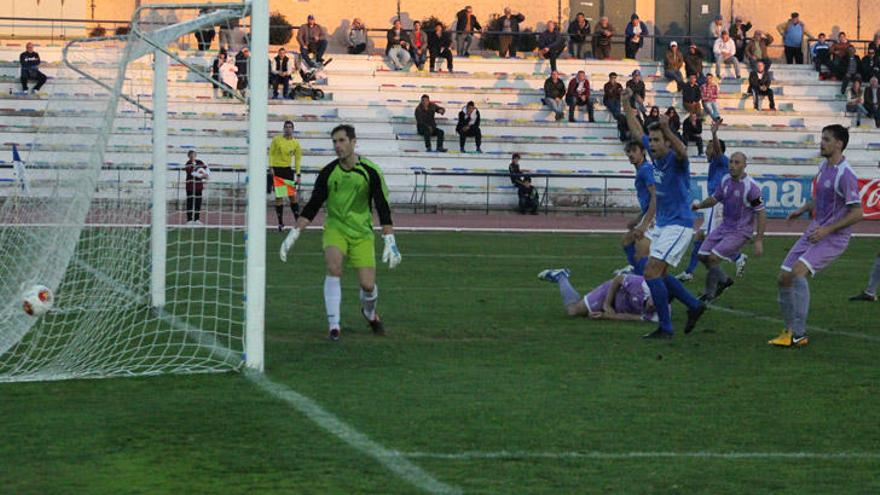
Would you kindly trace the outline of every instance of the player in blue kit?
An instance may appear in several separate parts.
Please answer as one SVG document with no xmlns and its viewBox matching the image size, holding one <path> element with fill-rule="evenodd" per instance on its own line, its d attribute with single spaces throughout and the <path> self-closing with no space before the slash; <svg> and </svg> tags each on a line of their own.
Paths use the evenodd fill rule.
<svg viewBox="0 0 880 495">
<path fill-rule="evenodd" d="M 656 209 L 656 191 L 653 172 L 653 167 L 647 159 L 646 151 L 643 144 L 639 141 L 629 141 L 624 148 L 630 163 L 636 168 L 635 187 L 640 209 L 638 216 L 632 219 L 627 226 L 628 230 L 622 240 L 623 249 L 630 266 L 620 272 L 631 271 L 638 275 L 643 275 L 650 250 L 651 239 L 649 232 L 653 226 Z"/>
</svg>

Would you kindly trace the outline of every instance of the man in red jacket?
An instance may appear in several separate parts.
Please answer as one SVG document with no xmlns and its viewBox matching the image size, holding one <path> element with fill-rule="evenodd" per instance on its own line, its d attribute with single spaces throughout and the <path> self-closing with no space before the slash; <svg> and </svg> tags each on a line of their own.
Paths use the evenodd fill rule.
<svg viewBox="0 0 880 495">
<path fill-rule="evenodd" d="M 595 122 L 594 117 L 594 105 L 595 101 L 590 95 L 590 83 L 586 76 L 585 71 L 581 70 L 569 81 L 566 96 L 566 102 L 569 107 L 569 122 L 575 122 L 574 113 L 576 107 L 586 107 L 588 114 L 589 122 Z"/>
</svg>

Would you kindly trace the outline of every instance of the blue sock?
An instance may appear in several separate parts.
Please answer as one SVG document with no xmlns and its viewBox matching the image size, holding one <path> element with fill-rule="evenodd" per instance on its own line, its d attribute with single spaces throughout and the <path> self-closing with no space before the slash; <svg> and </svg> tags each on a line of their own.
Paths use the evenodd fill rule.
<svg viewBox="0 0 880 495">
<path fill-rule="evenodd" d="M 689 292 L 678 279 L 671 275 L 667 275 L 662 279 L 666 286 L 671 297 L 680 301 L 690 310 L 700 307 L 703 304 Z"/>
<path fill-rule="evenodd" d="M 635 257 L 636 250 L 635 243 L 631 243 L 623 246 L 623 251 L 625 252 L 628 263 L 634 267 L 636 266 L 636 262 Z"/>
<path fill-rule="evenodd" d="M 693 274 L 699 262 L 698 256 L 698 252 L 701 246 L 702 241 L 698 241 L 694 240 L 693 246 L 690 258 L 689 263 L 685 271 L 690 274 Z"/>
<path fill-rule="evenodd" d="M 645 256 L 637 261 L 634 265 L 633 273 L 637 275 L 643 276 L 645 271 L 646 266 L 649 260 L 649 256 Z"/>
<path fill-rule="evenodd" d="M 671 319 L 671 315 L 669 305 L 669 294 L 662 278 L 645 280 L 650 290 L 655 309 L 659 320 L 659 326 L 665 332 L 672 333 L 673 331 Z"/>
</svg>

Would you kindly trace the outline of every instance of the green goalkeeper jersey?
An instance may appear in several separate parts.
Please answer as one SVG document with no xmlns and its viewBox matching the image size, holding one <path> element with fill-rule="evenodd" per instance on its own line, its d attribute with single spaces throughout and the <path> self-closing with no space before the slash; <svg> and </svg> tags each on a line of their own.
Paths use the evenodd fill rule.
<svg viewBox="0 0 880 495">
<path fill-rule="evenodd" d="M 344 170 L 338 159 L 325 166 L 318 175 L 311 197 L 302 212 L 303 216 L 312 221 L 325 201 L 327 216 L 325 222 L 325 229 L 335 229 L 352 239 L 373 235 L 372 214 L 372 205 L 375 205 L 381 225 L 392 225 L 388 191 L 380 168 L 367 158 L 359 156 L 357 164 L 349 171 Z"/>
</svg>

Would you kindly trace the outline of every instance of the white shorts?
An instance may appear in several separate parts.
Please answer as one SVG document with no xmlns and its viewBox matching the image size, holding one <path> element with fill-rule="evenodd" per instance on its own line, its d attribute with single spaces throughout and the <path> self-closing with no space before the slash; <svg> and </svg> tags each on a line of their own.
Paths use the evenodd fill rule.
<svg viewBox="0 0 880 495">
<path fill-rule="evenodd" d="M 653 238 L 651 246 L 650 257 L 663 261 L 673 268 L 677 266 L 689 246 L 694 235 L 694 231 L 692 228 L 675 225 L 660 227 L 653 228 Z"/>
<path fill-rule="evenodd" d="M 710 208 L 699 210 L 703 220 L 700 227 L 700 231 L 703 232 L 706 236 L 712 232 L 716 227 L 721 225 L 723 220 L 723 204 L 719 203 Z"/>
<path fill-rule="evenodd" d="M 651 227 L 645 232 L 645 238 L 652 242 L 652 243 L 658 238 L 659 234 L 658 228 L 656 226 L 652 221 Z"/>
</svg>

